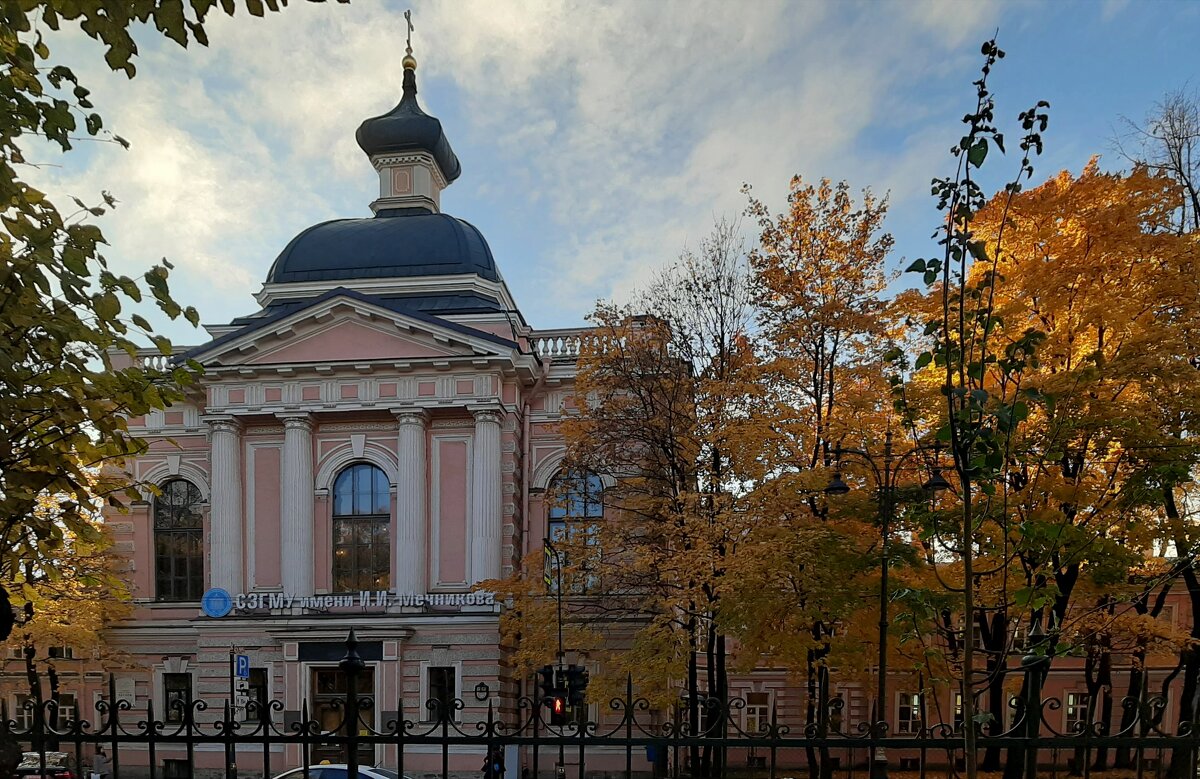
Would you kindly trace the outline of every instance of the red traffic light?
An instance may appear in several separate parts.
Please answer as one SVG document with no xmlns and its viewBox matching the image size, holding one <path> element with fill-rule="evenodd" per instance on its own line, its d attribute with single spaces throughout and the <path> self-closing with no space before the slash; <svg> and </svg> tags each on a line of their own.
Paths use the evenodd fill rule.
<svg viewBox="0 0 1200 779">
<path fill-rule="evenodd" d="M 552 712 L 557 715 L 564 714 L 565 712 L 565 700 L 561 697 L 554 697 L 552 701 Z"/>
</svg>

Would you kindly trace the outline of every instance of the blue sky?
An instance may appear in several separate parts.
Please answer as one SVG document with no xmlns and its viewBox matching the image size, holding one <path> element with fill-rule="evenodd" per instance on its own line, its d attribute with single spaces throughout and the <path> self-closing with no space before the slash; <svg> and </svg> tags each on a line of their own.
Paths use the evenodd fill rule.
<svg viewBox="0 0 1200 779">
<path fill-rule="evenodd" d="M 140 32 L 139 75 L 132 82 L 104 70 L 100 49 L 76 32 L 51 37 L 50 45 L 76 69 L 111 128 L 134 144 L 130 151 L 94 143 L 57 160 L 48 150 L 33 177 L 53 192 L 96 201 L 101 190 L 111 190 L 121 205 L 101 220 L 113 266 L 130 274 L 165 256 L 176 264 L 176 296 L 199 309 L 205 322 L 218 323 L 256 309 L 252 299 L 276 254 L 302 229 L 323 219 L 369 215 L 377 178 L 352 137 L 361 119 L 387 111 L 399 99 L 405 7 L 413 7 L 420 99 L 442 122 L 463 165 L 463 176 L 443 194 L 443 209 L 480 227 L 528 321 L 538 328 L 579 326 L 597 298 L 622 298 L 709 229 L 715 216 L 738 216 L 745 206 L 742 183 L 779 210 L 791 176 L 828 177 L 891 195 L 888 229 L 897 238 L 893 266 L 931 251 L 929 236 L 937 220 L 929 195 L 929 179 L 946 171 L 962 117 L 972 106 L 980 43 L 997 30 L 1006 56 L 993 77 L 1001 121 L 1016 139 L 1015 115 L 1039 98 L 1051 101 L 1051 124 L 1036 180 L 1065 168 L 1077 171 L 1096 153 L 1110 169 L 1124 166 L 1110 143 L 1124 116 L 1140 120 L 1167 91 L 1200 84 L 1195 44 L 1200 28 L 1200 2 L 836 2 L 520 2 L 449 0 L 361 0 L 349 6 L 298 3 L 266 19 L 213 19 L 209 47 L 184 50 Z M 167 333 L 184 344 L 203 340 L 186 326 L 171 326 Z M 994 175 L 1008 175 L 1017 162 L 1013 159 L 989 165 Z"/>
</svg>

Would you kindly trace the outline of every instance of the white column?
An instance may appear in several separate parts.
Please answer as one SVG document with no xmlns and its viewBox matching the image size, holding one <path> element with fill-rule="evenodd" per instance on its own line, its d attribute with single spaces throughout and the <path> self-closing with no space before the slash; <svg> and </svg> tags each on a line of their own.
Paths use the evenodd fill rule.
<svg viewBox="0 0 1200 779">
<path fill-rule="evenodd" d="M 210 573 L 210 586 L 222 588 L 234 594 L 242 591 L 244 563 L 243 554 L 243 473 L 242 469 L 240 424 L 232 418 L 211 420 Z"/>
<path fill-rule="evenodd" d="M 398 593 L 427 593 L 426 571 L 429 559 L 426 468 L 427 456 L 426 437 L 427 413 L 422 410 L 405 410 L 396 412 L 398 425 L 398 473 L 396 489 L 396 536 L 394 540 L 394 553 L 396 576 L 393 589 Z"/>
<path fill-rule="evenodd" d="M 471 583 L 501 577 L 502 514 L 501 477 L 501 414 L 497 409 L 474 410 L 475 421 L 472 472 L 473 476 L 471 498 Z"/>
<path fill-rule="evenodd" d="M 280 500 L 281 522 L 282 584 L 285 593 L 301 596 L 314 595 L 314 486 L 311 418 L 306 415 L 284 417 L 285 434 L 282 455 L 282 479 Z"/>
</svg>

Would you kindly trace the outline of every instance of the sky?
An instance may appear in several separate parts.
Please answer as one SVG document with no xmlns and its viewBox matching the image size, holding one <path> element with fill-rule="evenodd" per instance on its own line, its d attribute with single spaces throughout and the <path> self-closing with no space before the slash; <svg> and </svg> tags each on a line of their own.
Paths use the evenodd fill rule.
<svg viewBox="0 0 1200 779">
<path fill-rule="evenodd" d="M 841 179 L 891 199 L 886 228 L 897 240 L 890 264 L 897 268 L 936 249 L 929 237 L 938 221 L 928 182 L 951 171 L 950 148 L 962 134 L 961 117 L 973 108 L 981 42 L 996 34 L 1006 57 L 992 74 L 1001 128 L 1018 138 L 1017 114 L 1041 98 L 1050 102 L 1051 121 L 1036 181 L 1065 169 L 1077 172 L 1097 153 L 1109 170 L 1127 165 L 1112 144 L 1125 118 L 1141 120 L 1169 90 L 1200 87 L 1200 62 L 1193 47 L 1200 30 L 1200 2 L 1127 2 L 1112 0 L 1001 3 L 906 0 L 893 2 L 655 1 L 357 0 L 349 5 L 294 2 L 280 14 L 212 18 L 207 28 L 211 46 L 182 49 L 148 29 L 138 30 L 137 78 L 107 71 L 100 47 L 77 31 L 54 32 L 48 40 L 55 58 L 73 66 L 111 130 L 132 144 L 82 143 L 68 155 L 36 149 L 30 179 L 53 194 L 97 202 L 109 190 L 120 204 L 98 221 L 110 244 L 105 254 L 114 269 L 133 276 L 165 256 L 176 266 L 171 284 L 179 302 L 197 307 L 204 323 L 221 323 L 258 309 L 253 299 L 275 257 L 296 233 L 322 220 L 369 215 L 378 177 L 353 139 L 361 120 L 388 111 L 400 98 L 406 8 L 412 8 L 420 103 L 440 120 L 463 166 L 462 176 L 442 194 L 442 209 L 480 228 L 526 320 L 537 329 L 580 326 L 598 298 L 624 300 L 661 266 L 704 238 L 717 218 L 741 216 L 747 204 L 746 184 L 775 211 L 783 210 L 790 177 Z M 988 163 L 994 189 L 1017 168 L 1012 148 L 1009 159 Z M 182 322 L 163 328 L 179 344 L 206 340 Z M 755 226 L 742 220 L 748 244 Z"/>
</svg>

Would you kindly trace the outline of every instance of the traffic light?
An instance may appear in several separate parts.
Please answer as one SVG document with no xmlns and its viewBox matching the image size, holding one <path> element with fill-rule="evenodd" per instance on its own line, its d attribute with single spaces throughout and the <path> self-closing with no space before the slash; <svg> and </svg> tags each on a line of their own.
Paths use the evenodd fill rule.
<svg viewBox="0 0 1200 779">
<path fill-rule="evenodd" d="M 543 701 L 548 700 L 551 696 L 555 687 L 555 671 L 554 667 L 550 665 L 545 665 L 537 671 L 539 678 L 538 684 L 541 692 L 541 697 Z"/>
<path fill-rule="evenodd" d="M 566 698 L 562 689 L 554 690 L 549 700 L 551 711 L 550 725 L 561 727 L 567 725 L 567 703 Z"/>
<path fill-rule="evenodd" d="M 568 703 L 572 707 L 585 705 L 586 689 L 589 682 L 589 673 L 586 668 L 572 664 L 565 670 Z"/>
</svg>

